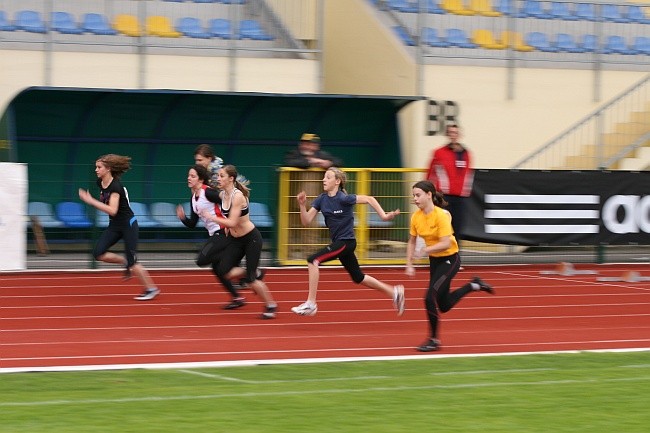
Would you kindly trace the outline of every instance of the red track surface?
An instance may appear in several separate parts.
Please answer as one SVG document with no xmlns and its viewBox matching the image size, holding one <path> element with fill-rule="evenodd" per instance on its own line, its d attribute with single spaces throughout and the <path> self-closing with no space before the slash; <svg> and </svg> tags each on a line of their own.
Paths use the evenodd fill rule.
<svg viewBox="0 0 650 433">
<path fill-rule="evenodd" d="M 402 317 L 397 317 L 390 301 L 379 292 L 354 284 L 342 269 L 322 269 L 317 316 L 299 317 L 289 310 L 306 299 L 307 269 L 269 269 L 266 280 L 279 305 L 278 319 L 265 321 L 258 318 L 263 306 L 250 290 L 244 291 L 249 303 L 241 310 L 225 311 L 220 308 L 228 298 L 208 270 L 176 271 L 151 271 L 163 293 L 153 301 L 141 302 L 131 299 L 140 291 L 135 280 L 123 284 L 117 272 L 6 273 L 0 275 L 0 371 L 35 370 L 66 366 L 99 366 L 197 362 L 285 360 L 311 358 L 333 358 L 522 352 L 607 349 L 650 348 L 650 281 L 632 282 L 598 282 L 596 277 L 621 275 L 629 267 L 591 266 L 599 275 L 541 275 L 539 267 L 511 267 L 468 268 L 457 276 L 452 287 L 457 287 L 477 273 L 496 288 L 496 296 L 480 292 L 470 294 L 450 312 L 442 315 L 441 335 L 443 350 L 432 354 L 420 354 L 413 349 L 426 338 L 428 329 L 422 299 L 428 279 L 427 271 L 421 268 L 414 279 L 405 278 L 402 268 L 365 268 L 365 272 L 389 283 L 405 283 L 408 309 Z"/>
</svg>

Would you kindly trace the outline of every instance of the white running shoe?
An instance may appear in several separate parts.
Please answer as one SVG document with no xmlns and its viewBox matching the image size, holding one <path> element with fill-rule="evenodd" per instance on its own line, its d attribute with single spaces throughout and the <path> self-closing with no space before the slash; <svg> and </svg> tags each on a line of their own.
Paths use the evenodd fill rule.
<svg viewBox="0 0 650 433">
<path fill-rule="evenodd" d="M 296 314 L 304 316 L 313 316 L 317 313 L 318 307 L 317 309 L 317 304 L 312 304 L 308 302 L 304 302 L 304 303 L 296 307 L 292 307 L 291 310 Z"/>
<path fill-rule="evenodd" d="M 404 313 L 405 307 L 405 300 L 404 285 L 395 285 L 394 288 L 393 302 L 395 307 L 397 311 L 398 316 L 400 316 Z"/>
<path fill-rule="evenodd" d="M 136 300 L 145 301 L 154 299 L 160 292 L 161 291 L 157 288 L 151 288 L 147 289 L 141 294 L 133 298 Z"/>
</svg>

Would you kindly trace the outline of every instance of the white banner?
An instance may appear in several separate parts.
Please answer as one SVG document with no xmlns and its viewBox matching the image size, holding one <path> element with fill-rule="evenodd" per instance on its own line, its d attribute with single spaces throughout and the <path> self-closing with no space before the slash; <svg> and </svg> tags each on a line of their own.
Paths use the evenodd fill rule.
<svg viewBox="0 0 650 433">
<path fill-rule="evenodd" d="M 0 238 L 1 242 L 0 253 L 0 271 L 11 270 L 26 270 L 26 244 L 28 185 L 26 164 L 10 163 L 0 163 Z"/>
</svg>

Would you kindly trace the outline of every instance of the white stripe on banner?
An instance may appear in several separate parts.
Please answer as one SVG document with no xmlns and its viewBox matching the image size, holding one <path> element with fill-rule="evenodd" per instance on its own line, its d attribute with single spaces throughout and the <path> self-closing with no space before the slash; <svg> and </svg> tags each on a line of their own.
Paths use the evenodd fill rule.
<svg viewBox="0 0 650 433">
<path fill-rule="evenodd" d="M 598 204 L 600 199 L 599 195 L 537 195 L 533 194 L 529 195 L 511 194 L 486 194 L 484 198 L 485 203 L 504 204 Z"/>
<path fill-rule="evenodd" d="M 503 225 L 485 224 L 485 232 L 488 233 L 514 234 L 519 233 L 544 234 L 593 234 L 599 232 L 599 225 Z"/>
<path fill-rule="evenodd" d="M 492 209 L 485 210 L 485 218 L 497 219 L 502 218 L 515 218 L 538 219 L 565 219 L 569 218 L 578 219 L 597 219 L 599 215 L 598 211 L 594 210 L 518 210 L 502 209 L 498 210 Z"/>
<path fill-rule="evenodd" d="M 0 270 L 21 270 L 26 269 L 26 257 L 27 197 L 28 193 L 27 168 L 26 164 L 8 163 L 0 163 L 0 237 L 2 244 L 0 251 Z"/>
</svg>

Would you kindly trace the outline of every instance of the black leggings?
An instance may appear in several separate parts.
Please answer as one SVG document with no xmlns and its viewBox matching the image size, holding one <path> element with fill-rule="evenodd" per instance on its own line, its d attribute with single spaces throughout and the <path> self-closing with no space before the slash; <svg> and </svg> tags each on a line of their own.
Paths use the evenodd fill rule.
<svg viewBox="0 0 650 433">
<path fill-rule="evenodd" d="M 211 266 L 213 272 L 217 278 L 231 295 L 234 299 L 240 297 L 240 294 L 229 279 L 225 278 L 226 273 L 220 273 L 219 266 L 222 256 L 229 246 L 232 238 L 228 237 L 222 231 L 217 231 L 203 244 L 196 259 L 196 264 L 201 267 L 209 265 Z"/>
<path fill-rule="evenodd" d="M 318 266 L 319 264 L 336 259 L 338 258 L 355 283 L 360 284 L 366 276 L 361 270 L 356 256 L 354 252 L 356 248 L 356 239 L 351 239 L 349 240 L 342 240 L 336 241 L 308 257 L 307 261 Z"/>
<path fill-rule="evenodd" d="M 221 261 L 218 265 L 218 270 L 219 274 L 225 275 L 232 269 L 238 265 L 245 256 L 246 260 L 246 282 L 254 282 L 257 278 L 257 270 L 260 261 L 263 244 L 263 239 L 259 230 L 255 227 L 252 231 L 240 237 L 230 237 L 230 243 L 227 249 L 222 255 Z"/>
<path fill-rule="evenodd" d="M 93 250 L 93 257 L 96 259 L 105 253 L 122 238 L 124 242 L 125 248 L 126 267 L 131 268 L 137 261 L 137 249 L 139 229 L 137 221 L 134 216 L 130 221 L 128 226 L 120 226 L 110 223 L 104 232 L 100 236 Z"/>
<path fill-rule="evenodd" d="M 437 338 L 438 333 L 439 315 L 438 311 L 445 313 L 452 309 L 463 297 L 472 291 L 472 287 L 470 283 L 466 284 L 454 291 L 450 291 L 451 283 L 452 280 L 459 270 L 460 266 L 460 257 L 457 253 L 452 255 L 444 257 L 429 257 L 430 265 L 430 282 L 424 298 L 427 315 L 430 324 L 431 338 Z"/>
</svg>

